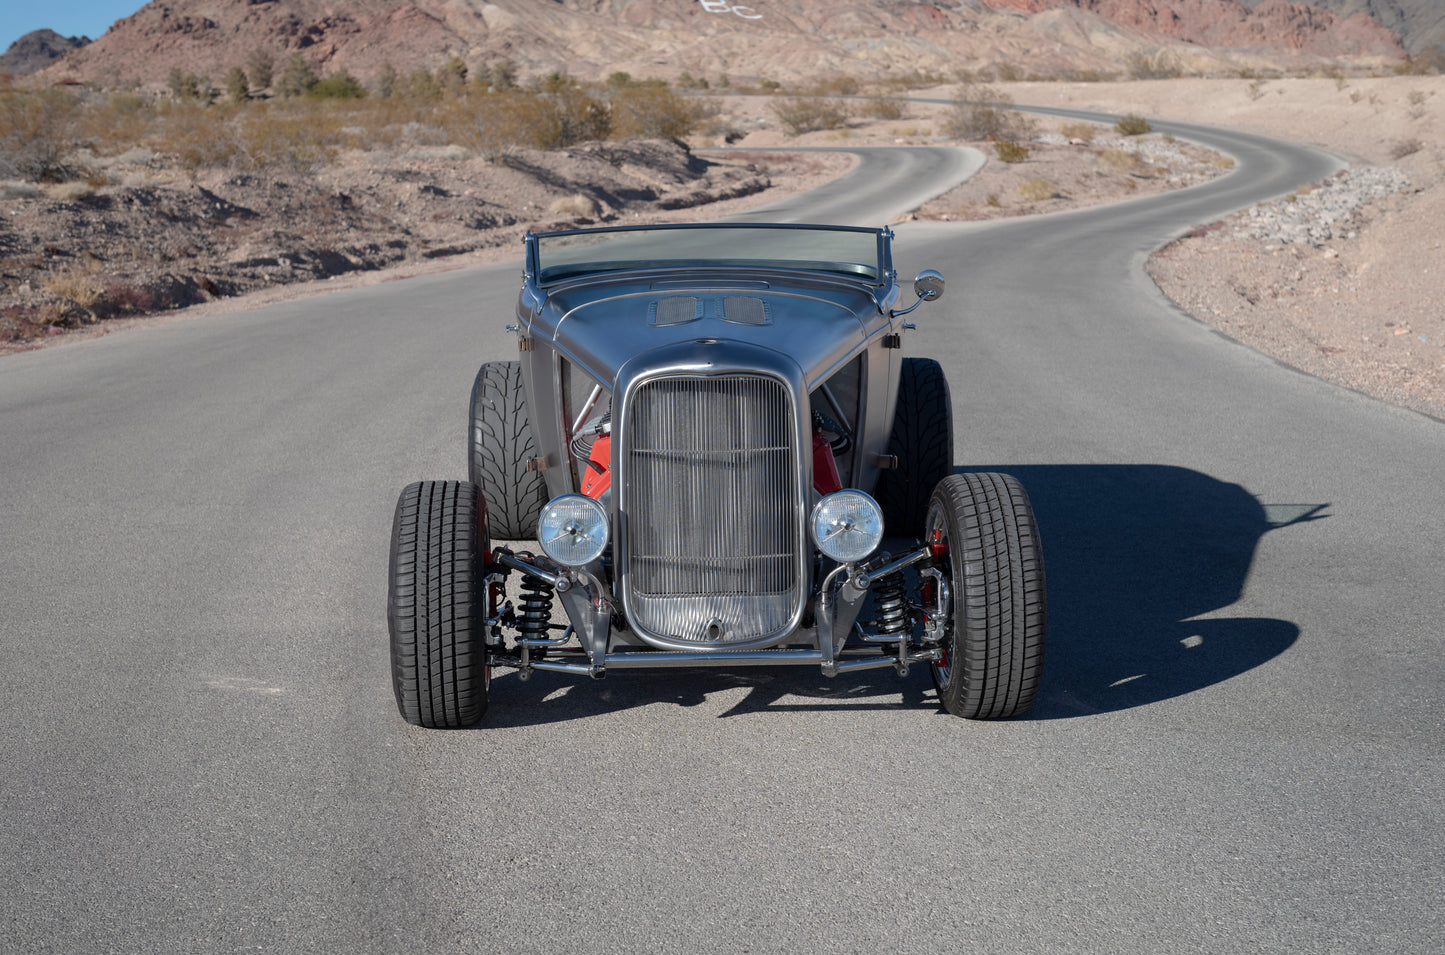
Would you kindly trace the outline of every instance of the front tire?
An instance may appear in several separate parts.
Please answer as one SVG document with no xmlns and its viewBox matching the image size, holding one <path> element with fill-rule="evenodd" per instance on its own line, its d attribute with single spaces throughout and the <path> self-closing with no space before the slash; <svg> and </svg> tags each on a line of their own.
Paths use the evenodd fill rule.
<svg viewBox="0 0 1445 955">
<path fill-rule="evenodd" d="M 476 485 L 460 482 L 419 482 L 405 488 L 398 502 L 393 523 L 387 615 L 389 628 L 393 685 L 399 712 L 408 723 L 429 728 L 453 728 L 475 725 L 487 710 L 489 675 L 484 629 L 483 595 L 487 548 L 486 511 Z"/>
<path fill-rule="evenodd" d="M 929 358 L 905 357 L 901 364 L 895 415 L 890 436 L 888 453 L 896 459 L 897 467 L 880 473 L 876 487 L 876 497 L 884 514 L 885 528 L 894 536 L 911 537 L 917 534 L 926 514 L 930 491 L 953 470 L 953 432 L 950 395 L 947 380 L 939 363 Z"/>
<path fill-rule="evenodd" d="M 925 541 L 948 545 L 947 572 L 951 594 L 943 658 L 929 666 L 942 704 L 949 714 L 970 719 L 1006 719 L 1023 713 L 1033 704 L 1041 677 L 1046 629 L 1046 590 L 1038 530 L 1028 496 L 1015 477 L 996 473 L 951 475 L 939 483 L 931 497 L 925 525 Z"/>
<path fill-rule="evenodd" d="M 469 480 L 480 488 L 488 504 L 492 534 L 502 540 L 524 540 L 533 538 L 547 493 L 542 471 L 527 469 L 528 461 L 538 455 L 527 412 L 520 361 L 483 363 L 475 380 L 470 403 L 469 448 Z"/>
</svg>

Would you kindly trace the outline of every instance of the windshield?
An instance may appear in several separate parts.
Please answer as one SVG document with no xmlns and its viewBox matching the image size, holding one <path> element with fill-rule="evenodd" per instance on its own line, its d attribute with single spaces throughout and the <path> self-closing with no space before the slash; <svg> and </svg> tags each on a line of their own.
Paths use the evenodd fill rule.
<svg viewBox="0 0 1445 955">
<path fill-rule="evenodd" d="M 683 268 L 733 268 L 796 269 L 839 273 L 877 284 L 885 272 L 882 230 L 817 226 L 712 224 L 652 226 L 545 233 L 534 236 L 536 261 L 532 265 L 539 285 L 585 275 L 621 270 Z"/>
</svg>

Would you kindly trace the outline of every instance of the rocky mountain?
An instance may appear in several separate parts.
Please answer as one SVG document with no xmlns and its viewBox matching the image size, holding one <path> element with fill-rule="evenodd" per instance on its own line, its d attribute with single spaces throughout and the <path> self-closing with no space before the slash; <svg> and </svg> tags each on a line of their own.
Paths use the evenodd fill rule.
<svg viewBox="0 0 1445 955">
<path fill-rule="evenodd" d="M 16 76 L 32 73 L 50 65 L 56 59 L 68 51 L 82 47 L 92 42 L 88 37 L 64 37 L 51 29 L 41 29 L 26 34 L 16 40 L 0 58 L 0 73 L 8 73 Z"/>
<path fill-rule="evenodd" d="M 1329 11 L 1340 17 L 1349 17 L 1362 14 L 1370 17 L 1399 36 L 1405 48 L 1413 54 L 1438 46 L 1445 46 L 1445 4 L 1438 0 L 1299 0 Z M 1248 8 L 1256 8 L 1267 0 L 1238 0 Z"/>
<path fill-rule="evenodd" d="M 560 70 L 587 79 L 619 71 L 674 79 L 684 70 L 701 77 L 785 81 L 848 73 L 879 75 L 927 70 L 942 73 L 1007 65 L 1020 74 L 1117 69 L 1128 56 L 1167 50 L 1188 68 L 1205 71 L 1321 63 L 1343 58 L 1378 63 L 1396 62 L 1405 54 L 1396 36 L 1365 17 L 1341 18 L 1328 11 L 1288 0 L 1267 0 L 1252 11 L 1234 0 L 957 0 L 949 4 L 901 0 L 444 0 L 153 0 L 97 40 L 50 67 L 46 77 L 118 84 L 133 80 L 160 82 L 173 67 L 217 78 L 259 49 L 280 58 L 298 51 L 323 72 L 345 68 L 366 82 L 386 63 L 401 71 L 435 67 L 455 55 L 475 66 L 505 57 L 525 76 Z"/>
</svg>

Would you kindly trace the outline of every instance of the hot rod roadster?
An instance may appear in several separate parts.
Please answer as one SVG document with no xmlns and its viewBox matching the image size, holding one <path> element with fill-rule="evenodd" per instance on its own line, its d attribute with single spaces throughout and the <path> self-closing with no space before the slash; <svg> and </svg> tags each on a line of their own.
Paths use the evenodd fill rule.
<svg viewBox="0 0 1445 955">
<path fill-rule="evenodd" d="M 393 520 L 388 608 L 393 686 L 404 719 L 427 728 L 467 726 L 484 716 L 494 667 L 600 676 L 629 668 L 812 665 L 830 677 L 866 668 L 928 665 L 944 710 L 967 719 L 1010 718 L 1028 709 L 1038 689 L 1045 638 L 1045 583 L 1038 531 L 1027 495 L 1014 477 L 998 473 L 954 473 L 951 392 L 936 360 L 901 356 L 906 314 L 944 294 L 943 276 L 926 270 L 913 283 L 916 301 L 901 308 L 889 230 L 826 226 L 707 224 L 594 229 L 529 234 L 515 324 L 518 359 L 481 365 L 470 400 L 469 481 L 420 481 L 403 490 Z M 535 542 L 540 553 L 494 544 L 494 539 Z"/>
</svg>

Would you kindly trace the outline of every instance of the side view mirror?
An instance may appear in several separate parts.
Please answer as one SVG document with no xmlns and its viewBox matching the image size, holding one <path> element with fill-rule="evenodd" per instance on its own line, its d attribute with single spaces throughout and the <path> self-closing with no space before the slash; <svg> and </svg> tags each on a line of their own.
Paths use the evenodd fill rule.
<svg viewBox="0 0 1445 955">
<path fill-rule="evenodd" d="M 942 298 L 946 285 L 943 275 L 938 271 L 931 269 L 926 269 L 918 274 L 914 281 L 913 289 L 917 299 L 914 304 L 905 309 L 891 311 L 891 316 L 896 317 L 908 314 L 924 302 L 932 302 Z"/>
<path fill-rule="evenodd" d="M 945 290 L 946 283 L 942 274 L 936 270 L 928 269 L 919 273 L 914 282 L 914 291 L 920 300 L 926 302 L 931 302 L 941 298 Z"/>
</svg>

